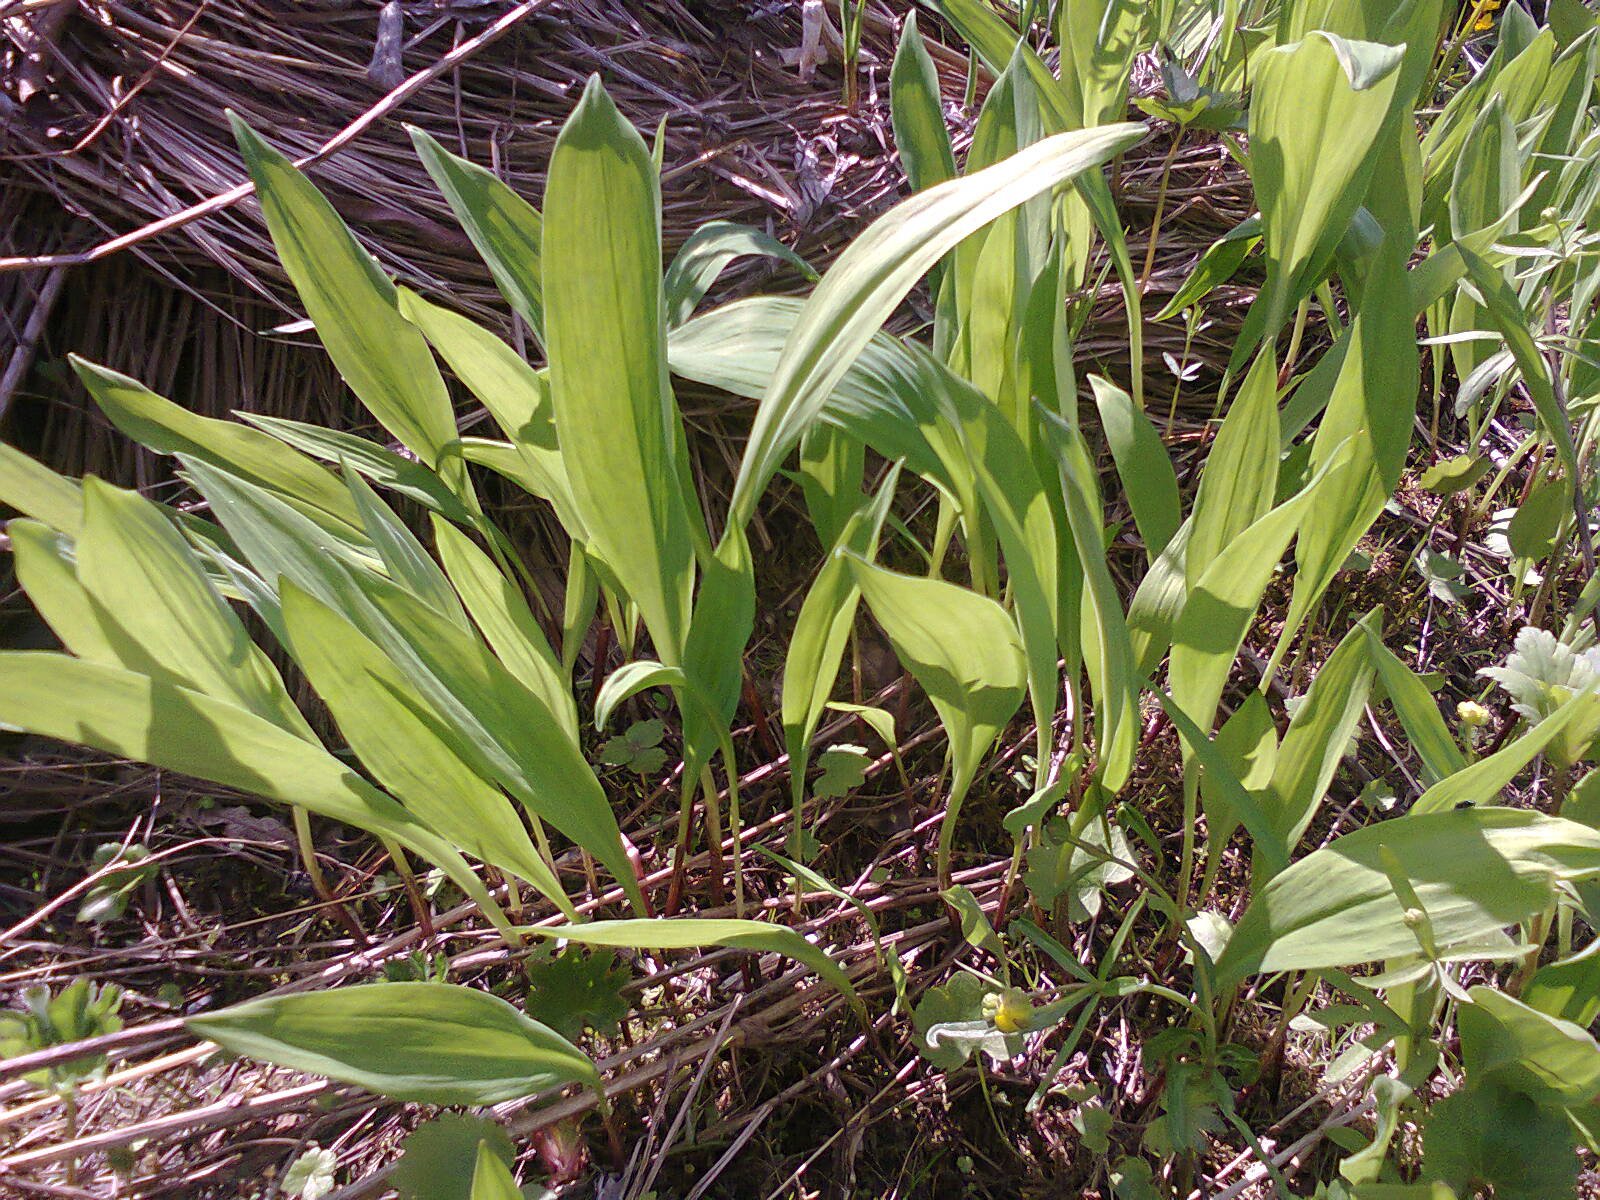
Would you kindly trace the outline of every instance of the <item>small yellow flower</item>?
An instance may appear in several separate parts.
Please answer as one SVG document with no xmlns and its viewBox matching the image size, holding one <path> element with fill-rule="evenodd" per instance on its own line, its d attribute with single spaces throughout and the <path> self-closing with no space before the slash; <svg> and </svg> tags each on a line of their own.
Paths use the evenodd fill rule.
<svg viewBox="0 0 1600 1200">
<path fill-rule="evenodd" d="M 1000 992 L 990 993 L 984 997 L 982 1008 L 984 1016 L 990 1020 L 998 1031 L 1005 1034 L 1013 1034 L 1025 1031 L 1030 1025 L 1033 1013 L 1033 1006 L 1025 994 L 1014 988 L 1007 988 Z"/>
<path fill-rule="evenodd" d="M 1493 26 L 1493 13 L 1501 7 L 1501 0 L 1483 0 L 1479 7 L 1479 15 L 1472 27 L 1474 32 L 1481 32 L 1490 30 Z"/>
<path fill-rule="evenodd" d="M 1492 718 L 1492 714 L 1485 706 L 1473 701 L 1463 701 L 1458 703 L 1456 711 L 1458 718 L 1464 726 L 1474 729 L 1486 726 Z"/>
</svg>

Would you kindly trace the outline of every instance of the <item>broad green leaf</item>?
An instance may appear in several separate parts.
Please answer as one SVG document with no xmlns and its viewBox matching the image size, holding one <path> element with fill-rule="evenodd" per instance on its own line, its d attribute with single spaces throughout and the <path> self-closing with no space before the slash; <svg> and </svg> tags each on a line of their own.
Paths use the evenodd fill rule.
<svg viewBox="0 0 1600 1200">
<path fill-rule="evenodd" d="M 377 552 L 390 579 L 463 629 L 469 627 L 466 615 L 451 583 L 439 566 L 414 535 L 364 481 L 358 472 L 346 472 L 346 481 L 357 508 L 364 531 Z"/>
<path fill-rule="evenodd" d="M 916 11 L 906 16 L 890 73 L 890 106 L 895 145 L 913 191 L 920 191 L 956 177 L 956 165 L 944 114 L 937 69 L 923 41 L 918 25 Z"/>
<path fill-rule="evenodd" d="M 635 660 L 621 666 L 609 674 L 596 699 L 594 721 L 597 730 L 603 730 L 609 723 L 610 717 L 617 706 L 634 695 L 654 687 L 686 688 L 689 684 L 682 668 L 664 664 L 654 660 Z"/>
<path fill-rule="evenodd" d="M 1250 691 L 1236 709 L 1222 724 L 1215 737 L 1215 746 L 1229 770 L 1231 776 L 1252 798 L 1266 790 L 1276 768 L 1279 742 L 1277 729 L 1264 693 L 1258 689 Z M 1208 821 L 1207 836 L 1212 847 L 1224 845 L 1240 821 L 1233 811 L 1236 798 L 1227 779 L 1218 785 L 1202 770 L 1200 786 Z M 1262 827 L 1270 829 L 1271 823 L 1263 817 Z"/>
<path fill-rule="evenodd" d="M 1048 250 L 1050 198 L 1038 195 L 963 241 L 951 258 L 957 340 L 948 357 L 951 366 L 996 404 L 1025 437 L 1029 424 L 1029 397 L 1018 393 L 1018 348 L 1026 318 L 1031 284 L 1040 273 Z M 966 168 L 969 174 L 1009 158 L 1025 146 L 1037 143 L 1044 133 L 1032 82 L 1015 56 L 985 97 L 968 149 Z"/>
<path fill-rule="evenodd" d="M 1260 218 L 1251 216 L 1209 246 L 1200 256 L 1194 269 L 1164 307 L 1151 319 L 1158 322 L 1169 320 L 1201 301 L 1219 286 L 1231 279 L 1246 258 L 1260 242 Z"/>
<path fill-rule="evenodd" d="M 846 522 L 803 602 L 786 650 L 780 710 L 790 764 L 792 798 L 797 807 L 803 800 L 809 745 L 836 680 L 856 614 L 860 593 L 844 550 L 870 560 L 876 556 L 878 539 L 898 482 L 899 468 L 895 467 L 871 501 L 864 501 L 860 509 Z"/>
<path fill-rule="evenodd" d="M 185 1020 L 190 1030 L 234 1053 L 353 1084 L 392 1099 L 429 1104 L 482 1106 L 520 1098 L 573 1082 L 598 1091 L 600 1075 L 589 1057 L 550 1029 L 487 992 L 452 984 L 391 982 L 265 997 Z"/>
<path fill-rule="evenodd" d="M 1452 495 L 1469 489 L 1493 468 L 1493 462 L 1485 456 L 1462 454 L 1436 463 L 1423 472 L 1418 485 L 1437 495 Z"/>
<path fill-rule="evenodd" d="M 1128 394 L 1099 376 L 1089 377 L 1102 424 L 1124 490 L 1145 545 L 1147 558 L 1153 565 L 1171 541 L 1181 522 L 1179 489 L 1171 461 L 1152 422 L 1135 405 Z"/>
<path fill-rule="evenodd" d="M 822 980 L 842 993 L 854 1006 L 860 1003 L 846 973 L 823 951 L 789 927 L 753 920 L 710 918 L 675 918 L 593 921 L 578 925 L 528 927 L 525 932 L 544 938 L 557 938 L 592 946 L 607 946 L 637 950 L 675 950 L 715 946 L 721 948 L 782 955 L 813 969 Z"/>
<path fill-rule="evenodd" d="M 750 519 L 755 500 L 872 337 L 922 275 L 964 239 L 1012 209 L 1094 167 L 1137 142 L 1144 134 L 1143 126 L 1124 124 L 1050 137 L 987 169 L 922 191 L 901 202 L 856 238 L 830 269 L 803 307 L 757 412 L 732 499 L 730 521 L 743 525 Z"/>
<path fill-rule="evenodd" d="M 1170 646 L 1174 627 L 1187 599 L 1184 561 L 1187 542 L 1192 525 L 1186 521 L 1177 531 L 1141 581 L 1128 607 L 1127 621 L 1137 669 L 1141 677 L 1152 677 Z"/>
<path fill-rule="evenodd" d="M 1410 304 L 1404 265 L 1411 248 L 1402 242 L 1385 242 L 1363 289 L 1362 307 L 1346 336 L 1344 351 L 1331 368 L 1329 400 L 1312 445 L 1311 466 L 1328 478 L 1319 501 L 1306 512 L 1296 547 L 1297 575 L 1274 657 L 1280 657 L 1397 487 L 1409 447 L 1420 376 L 1415 340 L 1415 316 Z M 1335 358 L 1332 350 L 1322 362 Z"/>
<path fill-rule="evenodd" d="M 395 1189 L 400 1200 L 471 1200 L 471 1181 L 480 1146 L 487 1145 L 490 1152 L 509 1165 L 515 1160 L 515 1148 L 505 1128 L 492 1119 L 447 1112 L 422 1122 L 400 1142 L 400 1159 L 387 1174 L 386 1183 Z"/>
<path fill-rule="evenodd" d="M 239 419 L 314 458 L 360 473 L 376 487 L 399 494 L 457 522 L 471 523 L 475 516 L 435 471 L 416 461 L 375 442 L 344 432 L 267 414 L 239 412 Z M 216 464 L 243 478 L 249 478 L 249 470 L 237 470 L 220 461 Z"/>
<path fill-rule="evenodd" d="M 183 454 L 211 463 L 272 492 L 323 522 L 334 519 L 352 527 L 360 524 L 351 498 L 338 478 L 277 438 L 237 422 L 203 417 L 153 393 L 133 379 L 71 355 L 68 360 L 100 409 L 119 431 L 145 447 L 165 455 Z"/>
<path fill-rule="evenodd" d="M 1455 162 L 1478 116 L 1495 97 L 1501 97 L 1514 124 L 1519 125 L 1532 115 L 1548 80 L 1555 49 L 1555 39 L 1547 30 L 1523 45 L 1505 33 L 1511 26 L 1503 25 L 1500 39 L 1488 62 L 1470 81 L 1457 90 L 1424 135 L 1421 148 L 1425 166 L 1427 220 L 1442 226 L 1447 215 L 1445 190 L 1453 182 Z"/>
<path fill-rule="evenodd" d="M 1502 96 L 1496 95 L 1486 104 L 1473 123 L 1456 164 L 1448 204 L 1451 233 L 1456 241 L 1498 222 L 1514 207 L 1522 183 L 1516 129 Z"/>
<path fill-rule="evenodd" d="M 1520 998 L 1525 1004 L 1546 1014 L 1570 1022 L 1587 1029 L 1600 1014 L 1600 940 L 1595 940 L 1581 952 L 1538 969 L 1522 992 Z"/>
<path fill-rule="evenodd" d="M 1277 367 L 1271 345 L 1264 347 L 1234 397 L 1206 457 L 1192 512 L 1192 529 L 1186 551 L 1186 574 L 1191 589 L 1218 555 L 1273 506 L 1277 486 L 1280 449 L 1277 397 Z"/>
<path fill-rule="evenodd" d="M 1344 39 L 1325 32 L 1312 32 L 1301 41 L 1264 52 L 1255 61 L 1249 120 L 1249 170 L 1261 210 L 1262 231 L 1268 270 L 1267 284 L 1257 303 L 1263 314 L 1262 335 L 1272 338 L 1301 298 L 1317 283 L 1362 200 L 1376 160 L 1379 135 L 1392 115 L 1403 48 Z M 1254 347 L 1242 339 L 1233 355 L 1236 363 Z"/>
<path fill-rule="evenodd" d="M 949 738 L 952 775 L 949 800 L 940 835 L 940 874 L 946 875 L 955 822 L 983 755 L 1015 713 L 1028 687 L 1026 659 L 1014 622 L 994 600 L 941 580 L 898 574 L 849 555 L 858 586 L 898 657 L 928 695 Z"/>
<path fill-rule="evenodd" d="M 1152 7 L 1143 0 L 1062 0 L 1057 6 L 1056 41 L 1062 49 L 1062 87 L 1075 96 L 1083 125 L 1094 126 L 1119 117 L 1126 111 L 1129 81 L 1135 57 L 1145 46 L 1143 39 L 1145 20 Z"/>
<path fill-rule="evenodd" d="M 1440 947 L 1483 937 L 1529 918 L 1553 902 L 1557 882 L 1584 880 L 1600 874 L 1600 833 L 1571 821 L 1513 809 L 1486 807 L 1417 814 L 1389 820 L 1348 833 L 1291 865 L 1256 893 L 1218 963 L 1219 987 L 1256 973 L 1340 967 L 1417 954 L 1419 945 L 1383 859 L 1388 856 L 1409 881 Z"/>
<path fill-rule="evenodd" d="M 840 380 L 819 414 L 819 421 L 838 427 L 844 434 L 872 447 L 890 461 L 904 459 L 907 469 L 938 481 L 941 486 L 968 501 L 976 494 L 969 467 L 953 478 L 949 460 L 960 448 L 943 445 L 944 459 L 930 442 L 928 426 L 937 423 L 937 414 L 925 389 L 940 381 L 938 376 L 927 377 L 930 355 L 914 356 L 899 340 L 879 331 Z M 673 333 L 668 347 L 674 372 L 755 400 L 763 395 L 804 304 L 784 297 L 756 297 L 724 306 L 698 317 Z"/>
<path fill-rule="evenodd" d="M 680 663 L 688 631 L 696 543 L 690 523 L 703 518 L 687 510 L 675 460 L 679 418 L 667 382 L 662 290 L 659 180 L 642 138 L 619 114 L 595 75 L 559 135 L 551 159 L 546 194 L 543 275 L 550 387 L 561 454 L 590 547 L 637 606 L 664 662 Z"/>
<path fill-rule="evenodd" d="M 563 456 L 559 451 L 548 382 L 543 374 L 535 371 L 502 339 L 468 319 L 429 302 L 404 287 L 398 291 L 399 309 L 417 327 L 465 387 L 483 404 L 515 448 L 522 467 L 518 477 L 530 493 L 550 502 L 568 535 L 583 540 L 586 534 L 583 516 L 575 500 Z M 463 446 L 469 461 L 474 456 Z"/>
<path fill-rule="evenodd" d="M 1490 987 L 1476 986 L 1469 991 L 1472 1003 L 1456 1009 L 1463 1059 L 1474 1082 L 1492 1078 L 1544 1102 L 1565 1105 L 1588 1105 L 1600 1091 L 1600 1047 L 1583 1026 L 1541 1011 Z"/>
<path fill-rule="evenodd" d="M 863 502 L 862 481 L 865 468 L 865 445 L 832 425 L 818 424 L 809 429 L 801 439 L 799 456 L 800 480 L 807 510 L 820 543 L 824 548 L 835 544 L 845 524 Z"/>
<path fill-rule="evenodd" d="M 1210 795 L 1221 802 L 1210 814 L 1213 836 L 1220 840 L 1242 824 L 1251 834 L 1268 869 L 1274 873 L 1286 866 L 1286 857 L 1269 818 L 1252 793 L 1246 791 L 1221 749 L 1182 709 L 1173 698 L 1158 691 L 1155 696 L 1177 731 L 1184 746 L 1186 756 L 1193 755 L 1206 774 Z"/>
<path fill-rule="evenodd" d="M 538 212 L 489 171 L 443 149 L 436 140 L 420 128 L 408 127 L 415 149 L 426 170 L 443 193 L 456 218 L 489 269 L 497 287 L 541 343 L 544 337 L 541 277 L 542 222 Z"/>
<path fill-rule="evenodd" d="M 1431 1193 L 1416 1185 L 1424 1200 L 1443 1194 L 1449 1200 L 1482 1196 L 1490 1187 L 1495 1200 L 1538 1200 L 1577 1195 L 1578 1159 L 1575 1150 L 1575 1123 L 1570 1115 L 1494 1080 L 1478 1084 L 1469 1076 L 1462 1087 L 1431 1106 L 1423 1133 L 1425 1173 L 1436 1179 Z M 1358 1191 L 1358 1200 L 1388 1200 L 1372 1187 Z"/>
<path fill-rule="evenodd" d="M 930 5 L 952 25 L 987 69 L 996 76 L 1002 73 L 1022 40 L 1017 30 L 1010 25 L 991 7 L 979 0 L 931 0 Z M 1069 102 L 1068 94 L 1054 77 L 1045 71 L 1057 104 L 1064 106 Z M 1072 109 L 1072 127 L 1081 127 L 1083 123 L 1081 110 Z"/>
<path fill-rule="evenodd" d="M 354 581 L 376 618 L 368 631 L 457 737 L 457 750 L 473 754 L 472 769 L 506 789 L 536 817 L 550 824 L 598 859 L 638 904 L 639 898 L 633 869 L 624 849 L 615 814 L 576 742 L 563 730 L 558 719 L 479 640 L 460 631 L 403 592 L 357 576 Z"/>
<path fill-rule="evenodd" d="M 507 669 L 544 702 L 570 737 L 577 740 L 579 724 L 568 672 L 558 660 L 520 590 L 469 537 L 444 521 L 435 520 L 433 525 L 436 543 L 444 569 L 479 630 Z"/>
<path fill-rule="evenodd" d="M 1285 860 L 1297 844 L 1319 808 L 1362 716 L 1375 670 L 1368 655 L 1364 626 L 1351 629 L 1320 669 L 1297 707 L 1279 748 L 1274 773 L 1262 802 L 1282 840 L 1281 847 Z"/>
<path fill-rule="evenodd" d="M 27 518 L 13 518 L 5 528 L 10 539 L 16 577 L 40 615 L 69 651 L 87 661 L 120 666 L 120 656 L 113 646 L 92 601 L 77 577 L 74 546 L 70 539 L 44 523 Z"/>
<path fill-rule="evenodd" d="M 1141 732 L 1138 708 L 1141 681 L 1119 592 L 1105 561 L 1101 515 L 1090 501 L 1094 494 L 1092 461 L 1081 435 L 1061 418 L 1041 410 L 1042 427 L 1057 459 L 1068 526 L 1084 576 L 1081 623 L 1084 657 L 1095 699 L 1096 744 L 1099 760 L 1096 771 L 1103 787 L 1114 794 L 1121 789 L 1131 771 Z"/>
<path fill-rule="evenodd" d="M 280 260 L 322 342 L 343 378 L 376 419 L 430 467 L 438 466 L 441 450 L 457 436 L 448 392 L 422 337 L 396 309 L 395 289 L 368 252 L 355 239 L 329 203 L 305 177 L 234 114 L 229 114 L 234 134 L 251 175 Z"/>
<path fill-rule="evenodd" d="M 584 547 L 573 541 L 569 546 L 569 559 L 563 603 L 560 653 L 563 671 L 570 677 L 575 667 L 585 635 L 594 617 L 601 590 L 599 572 Z"/>
<path fill-rule="evenodd" d="M 73 538 L 80 535 L 83 512 L 82 485 L 59 474 L 9 445 L 0 442 L 0 502 Z"/>
<path fill-rule="evenodd" d="M 54 653 L 0 652 L 0 724 L 82 745 L 295 806 L 393 840 L 438 866 L 503 929 L 500 911 L 459 853 L 438 835 L 319 746 L 234 705 L 115 667 L 88 663 Z"/>
<path fill-rule="evenodd" d="M 1286 548 L 1296 532 L 1305 511 L 1317 500 L 1325 482 L 1337 476 L 1325 471 L 1294 496 L 1259 518 L 1223 549 L 1190 589 L 1173 628 L 1169 676 L 1173 698 L 1203 731 L 1211 726 L 1222 691 L 1254 614 Z"/>
<path fill-rule="evenodd" d="M 1514 556 L 1541 561 L 1555 550 L 1558 535 L 1564 523 L 1573 513 L 1573 498 L 1570 482 L 1564 478 L 1553 479 L 1541 473 L 1535 477 L 1527 497 L 1517 508 L 1506 527 L 1506 542 Z"/>
<path fill-rule="evenodd" d="M 285 627 L 295 659 L 330 710 L 347 743 L 381 785 L 432 828 L 467 853 L 529 882 L 574 920 L 576 915 L 551 867 L 539 857 L 522 822 L 504 796 L 468 768 L 452 743 L 455 739 L 382 651 L 343 618 L 287 581 L 281 595 Z"/>
<path fill-rule="evenodd" d="M 805 259 L 771 235 L 750 226 L 728 221 L 712 221 L 699 226 L 683 243 L 666 272 L 663 287 L 668 327 L 676 327 L 688 319 L 724 270 L 739 257 L 759 256 L 785 263 L 797 269 L 805 279 L 814 282 L 819 276 Z"/>
<path fill-rule="evenodd" d="M 256 570 L 266 579 L 284 577 L 344 616 L 388 655 L 416 691 L 454 733 L 474 772 L 500 785 L 530 811 L 587 850 L 612 872 L 636 904 L 640 903 L 634 872 L 625 854 L 613 811 L 577 743 L 562 728 L 561 720 L 474 635 L 454 625 L 379 574 L 355 568 L 323 552 L 316 527 L 280 503 L 201 463 L 187 463 L 188 470 Z"/>
<path fill-rule="evenodd" d="M 907 345 L 918 366 L 916 395 L 933 400 L 944 428 L 928 432 L 952 479 L 969 471 L 985 517 L 1004 552 L 1011 600 L 1027 661 L 1030 697 L 1040 737 L 1039 757 L 1042 762 L 1048 752 L 1045 736 L 1053 721 L 1059 685 L 1057 612 L 1059 551 L 1048 496 L 1016 426 L 1000 408 L 917 346 Z"/>
<path fill-rule="evenodd" d="M 237 705 L 299 736 L 311 738 L 311 733 L 267 656 L 252 642 L 241 621 L 211 583 L 193 550 L 160 508 L 139 496 L 91 478 L 86 482 L 83 532 L 77 546 L 77 573 L 107 644 L 114 650 L 119 665 Z"/>
<path fill-rule="evenodd" d="M 686 684 L 697 700 L 683 710 L 686 772 L 694 779 L 720 746 L 729 751 L 728 770 L 736 773 L 727 736 L 740 698 L 744 675 L 743 652 L 754 626 L 757 597 L 750 548 L 742 527 L 730 524 L 705 567 L 690 624 L 683 660 Z"/>
</svg>

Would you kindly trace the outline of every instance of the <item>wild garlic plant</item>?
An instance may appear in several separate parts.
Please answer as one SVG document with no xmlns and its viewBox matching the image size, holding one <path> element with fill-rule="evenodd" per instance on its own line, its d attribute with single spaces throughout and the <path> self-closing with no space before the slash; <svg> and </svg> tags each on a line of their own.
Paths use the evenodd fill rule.
<svg viewBox="0 0 1600 1200">
<path fill-rule="evenodd" d="M 1591 361 L 1572 323 L 1593 311 L 1586 224 L 1594 202 L 1593 33 L 1508 27 L 1490 64 L 1437 115 L 1425 112 L 1450 43 L 1443 0 L 1027 5 L 1021 30 L 978 0 L 936 0 L 992 80 L 959 166 L 933 63 L 909 20 L 889 77 L 894 130 L 913 192 L 862 232 L 804 299 L 761 295 L 699 311 L 727 262 L 755 252 L 810 269 L 759 232 L 710 224 L 662 271 L 659 162 L 593 79 L 555 143 L 542 210 L 419 132 L 416 148 L 534 344 L 530 362 L 493 333 L 388 278 L 307 179 L 241 122 L 238 139 L 285 269 L 326 352 L 391 444 L 268 417 L 206 420 L 103 367 L 73 363 L 100 408 L 129 437 L 174 459 L 204 506 L 182 510 L 0 450 L 0 497 L 26 515 L 9 526 L 20 581 L 68 651 L 0 653 L 0 722 L 249 791 L 307 814 L 357 827 L 445 872 L 505 937 L 654 951 L 713 945 L 788 956 L 861 1006 L 847 972 L 794 929 L 746 916 L 734 724 L 760 584 L 747 530 L 772 478 L 793 459 L 822 553 L 785 650 L 781 717 L 792 792 L 789 869 L 798 884 L 838 893 L 803 860 L 808 756 L 865 608 L 937 715 L 946 759 L 934 870 L 947 908 L 994 967 L 926 990 L 911 1011 L 919 1047 L 942 1067 L 1066 1031 L 1032 1103 L 1041 1105 L 1100 1007 L 1143 994 L 1172 1018 L 1147 1051 L 1165 1080 L 1145 1148 L 1190 1167 L 1209 1133 L 1233 1128 L 1275 1172 L 1236 1100 L 1262 1066 L 1235 1019 L 1245 1001 L 1278 996 L 1274 1042 L 1314 1026 L 1368 1073 L 1376 1129 L 1346 1156 L 1330 1196 L 1396 1195 L 1395 1133 L 1436 1074 L 1466 1083 L 1426 1118 L 1424 1174 L 1442 1186 L 1541 1194 L 1485 1148 L 1515 1121 L 1593 1142 L 1588 1110 L 1600 1087 L 1593 921 L 1600 868 L 1600 774 L 1578 778 L 1549 811 L 1497 803 L 1540 755 L 1572 773 L 1594 753 L 1594 691 L 1576 629 L 1530 639 L 1491 678 L 1511 692 L 1527 725 L 1481 756 L 1449 729 L 1422 677 L 1386 646 L 1381 608 L 1350 621 L 1290 712 L 1278 697 L 1338 575 L 1402 484 L 1423 382 L 1416 321 L 1425 317 L 1482 418 L 1523 388 L 1565 480 L 1547 544 L 1586 543 Z M 1160 44 L 1170 93 L 1156 115 L 1218 127 L 1250 176 L 1259 213 L 1204 254 L 1181 293 L 1190 311 L 1256 251 L 1265 277 L 1239 332 L 1214 434 L 1187 497 L 1146 400 L 1140 287 L 1105 168 L 1147 132 L 1123 117 L 1135 60 Z M 596 1063 L 560 1032 L 488 994 L 435 980 L 263 998 L 190 1023 L 225 1047 L 413 1101 L 483 1105 L 573 1083 L 605 1095 Z M 661 920 L 581 735 L 649 688 L 672 694 L 683 748 L 672 882 Z M 1406 811 L 1315 844 L 1342 758 L 1373 704 L 1402 727 L 1425 784 Z M 1025 797 L 1003 819 L 1013 844 L 1003 901 L 987 912 L 953 875 L 992 746 L 1022 713 L 1034 736 Z M 671 385 L 677 375 L 757 402 L 726 512 L 707 511 Z M 571 543 L 561 614 L 542 613 L 529 564 L 478 497 L 487 470 L 545 504 Z M 1103 268 L 1118 278 L 1133 362 L 1125 384 L 1076 371 L 1074 341 Z M 1182 744 L 1181 767 L 1159 784 L 1181 815 L 1175 855 L 1152 829 L 1136 771 L 1159 712 Z M 329 750 L 239 616 L 246 605 L 326 705 L 354 762 Z M 681 916 L 696 812 L 702 815 L 711 906 L 724 904 L 722 847 L 733 847 L 732 916 Z M 598 610 L 628 657 L 580 710 L 572 671 Z M 1082 963 L 1058 936 L 1124 885 L 1134 890 L 1099 961 Z M 1108 563 L 1108 483 L 1143 565 L 1130 598 Z M 884 324 L 925 278 L 935 314 L 926 338 L 890 336 Z M 499 437 L 462 436 L 441 365 L 493 418 Z M 1216 904 L 1226 848 L 1243 845 L 1247 896 L 1235 919 Z M 1264 659 L 1244 651 L 1278 582 L 1288 598 Z M 934 501 L 933 530 L 922 542 L 894 513 L 909 494 Z M 861 905 L 899 1004 L 909 999 L 907 972 Z M 514 894 L 525 883 L 564 921 L 520 924 Z M 575 899 L 564 880 L 592 861 L 612 878 Z M 1070 984 L 1025 988 L 1026 964 L 1047 963 Z M 398 499 L 427 513 L 421 538 L 390 506 Z M 1319 354 L 1304 336 L 1315 312 L 1330 336 Z M 473 862 L 512 882 L 504 904 Z"/>
</svg>

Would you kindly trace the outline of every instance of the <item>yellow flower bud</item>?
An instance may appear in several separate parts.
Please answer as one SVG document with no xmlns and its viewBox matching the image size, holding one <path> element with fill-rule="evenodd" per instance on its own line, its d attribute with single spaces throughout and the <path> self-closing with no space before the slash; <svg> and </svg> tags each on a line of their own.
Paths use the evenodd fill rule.
<svg viewBox="0 0 1600 1200">
<path fill-rule="evenodd" d="M 1465 727 L 1476 729 L 1484 727 L 1490 722 L 1492 715 L 1486 707 L 1474 701 L 1463 701 L 1458 703 L 1456 711 L 1458 718 Z"/>
<path fill-rule="evenodd" d="M 1025 1031 L 1030 1025 L 1033 1013 L 1033 1006 L 1025 994 L 1014 988 L 1006 988 L 1002 992 L 990 993 L 983 1000 L 983 1013 L 1001 1033 L 1013 1034 Z"/>
</svg>

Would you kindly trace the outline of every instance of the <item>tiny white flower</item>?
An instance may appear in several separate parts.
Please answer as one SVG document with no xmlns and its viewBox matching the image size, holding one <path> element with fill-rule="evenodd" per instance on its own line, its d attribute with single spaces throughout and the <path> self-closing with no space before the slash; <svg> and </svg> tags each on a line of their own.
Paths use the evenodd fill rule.
<svg viewBox="0 0 1600 1200">
<path fill-rule="evenodd" d="M 1600 678 L 1600 646 L 1579 651 L 1557 639 L 1550 631 L 1525 626 L 1516 637 L 1513 650 L 1502 666 L 1479 669 L 1479 674 L 1494 681 L 1511 697 L 1513 710 L 1533 722 L 1547 718 L 1574 694 Z"/>
</svg>

